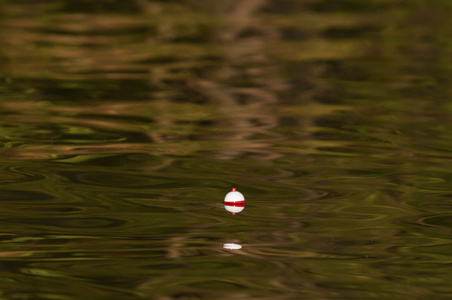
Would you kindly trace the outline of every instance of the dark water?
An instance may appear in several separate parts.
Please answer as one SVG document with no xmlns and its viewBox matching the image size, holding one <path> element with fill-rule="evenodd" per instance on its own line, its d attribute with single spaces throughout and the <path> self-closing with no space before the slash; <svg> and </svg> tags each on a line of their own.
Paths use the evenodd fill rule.
<svg viewBox="0 0 452 300">
<path fill-rule="evenodd" d="M 450 1 L 271 0 L 87 1 L 16 1 L 0 0 L 0 299 L 428 299 L 452 298 L 452 171 L 451 6 Z M 233 216 L 224 209 L 223 197 L 234 186 L 247 197 L 244 211 Z M 234 251 L 223 248 L 224 243 L 236 243 L 243 248 Z"/>
</svg>

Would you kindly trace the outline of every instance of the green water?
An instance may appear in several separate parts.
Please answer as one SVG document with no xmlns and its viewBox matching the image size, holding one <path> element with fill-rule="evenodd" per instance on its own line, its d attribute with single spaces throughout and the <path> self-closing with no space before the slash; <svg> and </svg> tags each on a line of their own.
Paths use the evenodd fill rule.
<svg viewBox="0 0 452 300">
<path fill-rule="evenodd" d="M 361 0 L 234 0 L 124 1 L 114 0 L 2 1 L 0 10 L 0 299 L 272 299 L 450 299 L 452 295 L 452 195 L 450 162 L 452 158 L 452 42 L 452 6 L 449 1 Z M 223 198 L 234 186 L 246 197 L 246 209 L 234 216 L 224 209 Z M 224 249 L 225 242 L 239 244 L 241 250 Z"/>
</svg>

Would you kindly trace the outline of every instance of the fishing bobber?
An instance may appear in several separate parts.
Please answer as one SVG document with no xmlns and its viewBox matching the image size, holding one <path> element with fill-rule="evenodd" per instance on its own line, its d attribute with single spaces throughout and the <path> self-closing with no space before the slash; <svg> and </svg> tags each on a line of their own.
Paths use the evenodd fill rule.
<svg viewBox="0 0 452 300">
<path fill-rule="evenodd" d="M 225 197 L 224 201 L 225 209 L 230 212 L 234 215 L 244 210 L 245 204 L 245 199 L 243 195 L 234 188 L 232 188 L 232 191 L 228 193 Z"/>
</svg>

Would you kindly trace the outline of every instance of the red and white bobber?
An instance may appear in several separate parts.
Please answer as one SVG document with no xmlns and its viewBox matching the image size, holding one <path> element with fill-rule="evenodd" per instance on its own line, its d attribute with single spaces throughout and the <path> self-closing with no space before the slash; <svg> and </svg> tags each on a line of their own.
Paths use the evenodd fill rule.
<svg viewBox="0 0 452 300">
<path fill-rule="evenodd" d="M 232 191 L 227 194 L 224 199 L 225 209 L 235 215 L 240 212 L 244 210 L 245 204 L 245 199 L 243 195 L 239 192 L 238 192 L 236 188 L 232 188 Z"/>
</svg>

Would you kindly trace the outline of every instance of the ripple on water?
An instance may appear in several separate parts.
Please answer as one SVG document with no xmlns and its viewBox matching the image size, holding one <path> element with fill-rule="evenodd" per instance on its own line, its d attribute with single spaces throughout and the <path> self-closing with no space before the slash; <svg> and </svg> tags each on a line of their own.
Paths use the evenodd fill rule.
<svg viewBox="0 0 452 300">
<path fill-rule="evenodd" d="M 42 192 L 25 190 L 0 190 L 0 201 L 11 201 L 15 203 L 26 202 L 38 202 L 42 203 L 42 201 L 46 201 L 55 199 L 56 197 L 53 195 Z"/>
<path fill-rule="evenodd" d="M 87 172 L 74 171 L 70 172 L 60 172 L 60 175 L 63 176 L 73 183 L 104 187 L 119 188 L 131 188 L 135 189 L 140 188 L 148 188 L 152 186 L 165 186 L 172 182 L 172 180 L 160 177 L 142 174 L 129 174 L 121 172 Z"/>
<path fill-rule="evenodd" d="M 17 166 L 17 167 L 10 166 L 4 168 L 2 173 L 0 171 L 0 183 L 3 184 L 22 183 L 40 181 L 45 179 L 45 174 L 44 174 L 38 170 L 33 170 L 28 167 Z"/>
<path fill-rule="evenodd" d="M 100 232 L 108 228 L 114 228 L 119 227 L 124 224 L 124 221 L 119 219 L 105 218 L 100 217 L 96 218 L 91 217 L 69 218 L 71 217 L 61 218 L 50 217 L 42 218 L 37 217 L 25 218 L 7 218 L 3 218 L 0 220 L 4 223 L 20 225 L 20 227 L 24 228 L 28 227 L 37 230 L 60 232 L 68 232 L 79 233 L 82 228 L 86 233 L 90 232 L 91 233 Z"/>
</svg>

